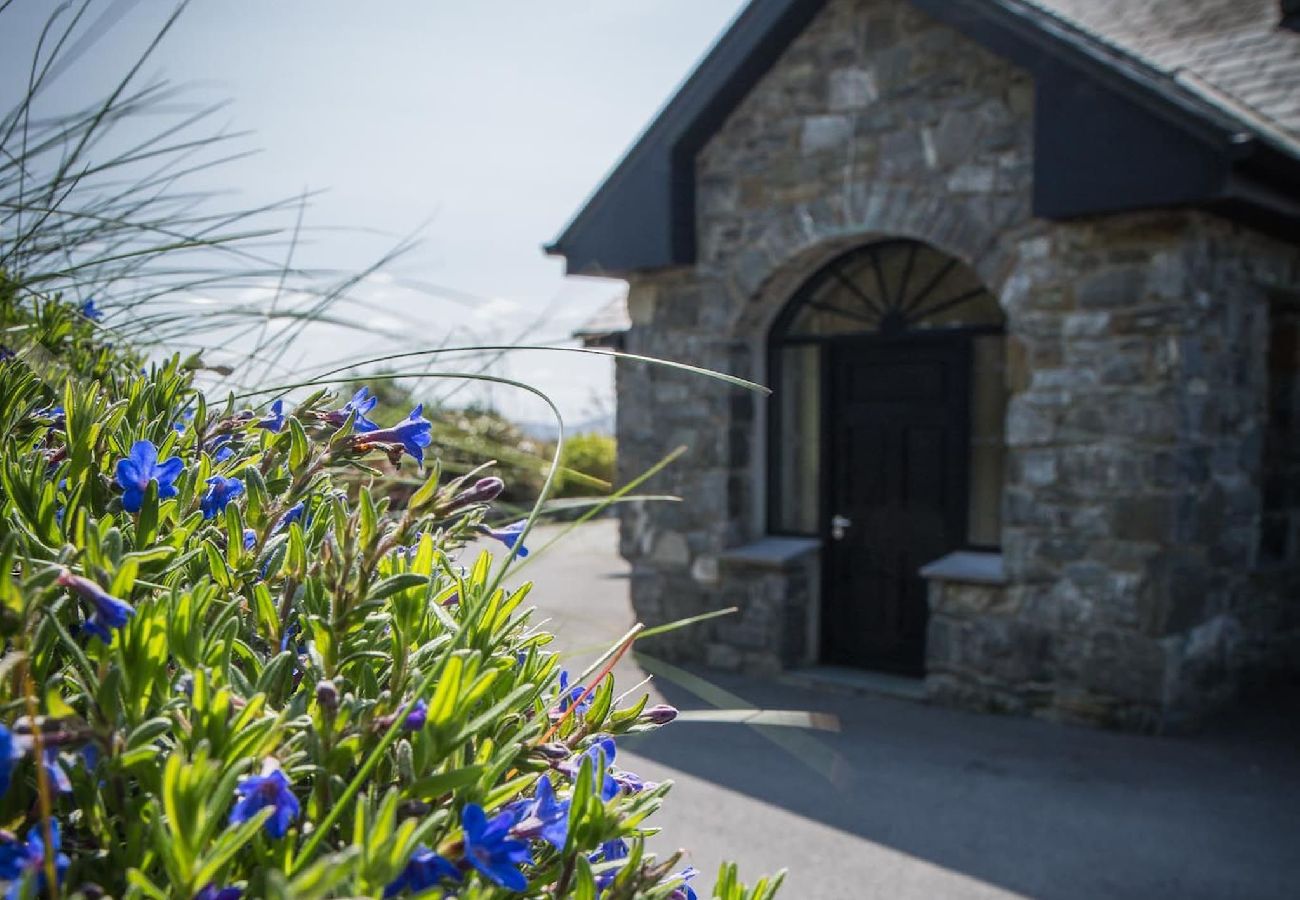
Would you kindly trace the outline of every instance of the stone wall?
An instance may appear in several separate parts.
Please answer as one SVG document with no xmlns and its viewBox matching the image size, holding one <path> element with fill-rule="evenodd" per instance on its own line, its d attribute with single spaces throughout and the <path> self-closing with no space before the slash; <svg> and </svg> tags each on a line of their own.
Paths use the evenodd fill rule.
<svg viewBox="0 0 1300 900">
<path fill-rule="evenodd" d="M 935 599 L 953 627 L 931 629 L 929 689 L 936 698 L 969 705 L 1143 728 L 1175 726 L 1216 705 L 1256 670 L 1285 668 L 1296 647 L 1295 542 L 1274 565 L 1260 569 L 1261 526 L 1300 505 L 1263 492 L 1267 424 L 1269 296 L 1300 285 L 1296 250 L 1199 212 L 1147 213 L 1067 223 L 1036 221 L 1030 214 L 1033 87 L 1026 75 L 898 0 L 833 0 L 742 103 L 697 159 L 698 265 L 638 275 L 630 286 L 628 349 L 763 380 L 767 329 L 795 288 L 824 262 L 847 247 L 888 236 L 921 239 L 973 266 L 1006 309 L 1012 377 L 1002 544 L 1008 584 L 996 594 L 945 586 Z M 633 602 L 643 620 L 659 623 L 736 603 L 742 616 L 671 633 L 651 652 L 763 671 L 809 656 L 816 648 L 796 646 L 791 621 L 813 601 L 778 603 L 771 576 L 729 575 L 721 557 L 764 534 L 764 401 L 729 386 L 671 369 L 623 363 L 619 375 L 620 476 L 633 478 L 680 444 L 688 454 L 647 486 L 684 502 L 647 504 L 624 514 L 622 550 L 633 565 Z M 1272 451 L 1269 471 L 1299 498 L 1290 463 Z"/>
<path fill-rule="evenodd" d="M 1297 252 L 1205 215 L 1170 213 L 1110 217 L 1092 222 L 1052 225 L 1022 246 L 1021 265 L 1002 295 L 1022 361 L 1006 423 L 1011 462 L 1005 504 L 1004 552 L 1012 607 L 1026 654 L 1034 654 L 1054 688 L 1045 708 L 1050 715 L 1140 727 L 1177 727 L 1232 694 L 1249 659 L 1242 641 L 1259 627 L 1250 621 L 1262 598 L 1254 586 L 1262 507 L 1261 466 L 1267 387 L 1265 354 L 1269 291 L 1297 279 Z M 1020 701 L 1031 708 L 1043 699 L 1038 685 L 1026 685 Z"/>
</svg>

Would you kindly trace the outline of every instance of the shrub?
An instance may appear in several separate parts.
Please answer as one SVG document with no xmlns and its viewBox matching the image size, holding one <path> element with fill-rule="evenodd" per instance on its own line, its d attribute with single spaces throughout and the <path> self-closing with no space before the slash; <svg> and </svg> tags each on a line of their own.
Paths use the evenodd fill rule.
<svg viewBox="0 0 1300 900">
<path fill-rule="evenodd" d="M 664 724 L 675 711 L 639 702 L 617 709 L 610 667 L 632 638 L 607 653 L 601 669 L 566 674 L 525 606 L 529 585 L 506 586 L 509 561 L 526 553 L 527 523 L 489 529 L 499 480 L 440 479 L 437 461 L 424 460 L 430 426 L 417 412 L 395 425 L 367 424 L 369 405 L 319 391 L 290 408 L 282 399 L 253 409 L 232 396 L 218 403 L 198 392 L 178 357 L 143 369 L 136 354 L 104 343 L 88 309 L 15 290 L 0 278 L 0 429 L 0 626 L 8 649 L 0 663 L 0 801 L 0 874 L 16 897 L 50 893 L 160 898 L 389 896 L 451 890 L 459 897 L 694 897 L 677 855 L 658 860 L 645 850 L 646 822 L 670 789 L 616 768 L 618 737 Z M 431 463 L 427 480 L 401 505 L 361 484 L 341 491 L 340 473 L 371 471 L 374 459 L 404 455 Z M 715 895 L 728 900 L 770 897 L 781 879 L 744 889 L 725 865 Z M 502 559 L 483 553 L 462 569 L 450 554 L 484 532 L 502 541 Z"/>
<path fill-rule="evenodd" d="M 566 439 L 561 452 L 561 470 L 557 478 L 557 495 L 567 497 L 598 496 L 608 493 L 615 477 L 616 442 L 613 436 L 591 432 L 574 435 Z"/>
</svg>

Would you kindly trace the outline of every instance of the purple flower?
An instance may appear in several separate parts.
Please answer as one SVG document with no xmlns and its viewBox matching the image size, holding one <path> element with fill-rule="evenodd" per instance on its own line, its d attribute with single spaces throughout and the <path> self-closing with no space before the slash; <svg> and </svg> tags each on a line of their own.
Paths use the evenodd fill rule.
<svg viewBox="0 0 1300 900">
<path fill-rule="evenodd" d="M 528 880 L 517 866 L 533 863 L 527 843 L 510 837 L 510 831 L 515 823 L 515 813 L 506 810 L 489 821 L 482 807 L 475 804 L 467 804 L 462 813 L 462 825 L 464 832 L 465 858 L 489 880 L 509 890 L 521 892 L 526 889 Z"/>
<path fill-rule="evenodd" d="M 431 444 L 431 422 L 422 417 L 423 404 L 418 404 L 406 418 L 393 427 L 368 432 L 364 439 L 366 443 L 380 442 L 401 443 L 406 451 L 410 455 L 422 466 L 423 462 L 423 449 Z"/>
<path fill-rule="evenodd" d="M 125 510 L 132 513 L 140 511 L 144 494 L 150 481 L 157 481 L 159 500 L 174 497 L 179 492 L 174 483 L 184 467 L 180 457 L 172 456 L 160 465 L 157 460 L 157 447 L 147 439 L 135 442 L 127 457 L 119 461 L 116 468 L 116 481 L 123 491 L 122 504 Z"/>
<path fill-rule="evenodd" d="M 383 896 L 387 898 L 395 896 L 405 889 L 414 892 L 428 891 L 444 880 L 460 882 L 461 876 L 455 865 L 423 845 L 418 845 L 399 877 L 386 886 Z"/>
<path fill-rule="evenodd" d="M 230 501 L 244 492 L 244 484 L 240 479 L 231 477 L 214 476 L 206 480 L 209 488 L 200 501 L 200 506 L 204 519 L 211 519 L 224 510 Z"/>
<path fill-rule="evenodd" d="M 11 836 L 0 843 L 0 879 L 10 883 L 5 900 L 17 900 L 25 895 L 23 889 L 25 883 L 30 879 L 35 878 L 36 894 L 44 894 L 46 890 L 45 860 L 47 852 L 43 837 L 43 826 L 38 823 L 28 830 L 25 843 Z M 51 819 L 50 827 L 57 880 L 61 884 L 70 865 L 70 859 L 61 852 L 61 838 L 58 822 Z"/>
<path fill-rule="evenodd" d="M 209 884 L 201 890 L 194 896 L 194 900 L 240 900 L 243 895 L 243 889 L 238 887 L 227 887 L 218 889 L 214 884 Z"/>
<path fill-rule="evenodd" d="M 104 313 L 97 308 L 93 299 L 89 299 L 83 303 L 79 309 L 81 315 L 90 320 L 96 322 L 102 321 L 104 317 Z"/>
<path fill-rule="evenodd" d="M 651 724 L 658 725 L 668 724 L 677 718 L 679 711 L 673 706 L 666 704 L 657 704 L 644 710 L 640 717 Z"/>
<path fill-rule="evenodd" d="M 501 542 L 509 549 L 514 549 L 518 543 L 517 556 L 521 558 L 526 557 L 530 551 L 519 541 L 527 524 L 527 520 L 521 520 L 494 530 L 486 526 L 480 526 L 481 532 L 486 535 Z"/>
<path fill-rule="evenodd" d="M 629 794 L 636 794 L 648 789 L 652 789 L 658 786 L 658 782 L 646 781 L 634 773 L 624 770 L 612 769 L 610 775 L 618 786 Z"/>
<path fill-rule="evenodd" d="M 109 594 L 95 582 L 64 569 L 57 578 L 57 584 L 68 589 L 91 603 L 95 610 L 84 626 L 85 630 L 99 637 L 106 644 L 110 644 L 112 640 L 111 630 L 123 627 L 134 612 L 133 606 Z"/>
<path fill-rule="evenodd" d="M 231 810 L 228 822 L 232 825 L 240 824 L 251 818 L 264 808 L 271 807 L 275 810 L 264 823 L 264 830 L 269 837 L 277 839 L 285 836 L 290 825 L 300 814 L 300 804 L 290 787 L 290 783 L 275 760 L 269 759 L 263 763 L 263 775 L 243 777 L 236 787 L 236 792 L 241 798 Z"/>
<path fill-rule="evenodd" d="M 361 387 L 341 409 L 327 413 L 324 417 L 326 421 L 337 427 L 341 427 L 350 415 L 355 413 L 353 428 L 356 433 L 365 433 L 378 430 L 379 426 L 367 418 L 366 414 L 378 404 L 378 398 L 370 395 L 368 387 Z"/>
<path fill-rule="evenodd" d="M 522 838 L 529 838 L 539 836 L 558 850 L 563 850 L 566 843 L 570 801 L 557 799 L 549 778 L 542 775 L 537 784 L 535 799 L 524 806 L 522 819 L 515 827 L 515 835 Z"/>
<path fill-rule="evenodd" d="M 404 729 L 412 732 L 421 730 L 424 726 L 427 719 L 428 705 L 422 698 L 413 704 L 406 716 L 403 725 Z"/>
<path fill-rule="evenodd" d="M 1 362 L 16 358 L 17 354 L 11 348 L 6 345 L 0 344 L 0 362 Z"/>
<path fill-rule="evenodd" d="M 265 429 L 277 433 L 281 431 L 284 426 L 285 420 L 285 416 L 283 412 L 283 399 L 277 399 L 270 406 L 269 413 L 256 423 L 255 427 Z"/>
<path fill-rule="evenodd" d="M 498 477 L 492 476 L 479 479 L 475 484 L 455 495 L 447 508 L 448 513 L 469 505 L 490 502 L 495 499 L 503 492 L 505 485 L 504 481 Z"/>
</svg>

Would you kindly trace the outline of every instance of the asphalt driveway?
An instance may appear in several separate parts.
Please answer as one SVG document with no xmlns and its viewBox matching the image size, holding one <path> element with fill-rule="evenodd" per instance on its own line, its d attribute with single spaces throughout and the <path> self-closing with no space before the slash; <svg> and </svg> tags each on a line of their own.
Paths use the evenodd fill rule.
<svg viewBox="0 0 1300 900">
<path fill-rule="evenodd" d="M 625 742 L 619 764 L 653 780 L 671 779 L 677 784 L 655 823 L 664 830 L 656 848 L 685 847 L 709 881 L 721 859 L 736 859 L 749 880 L 783 865 L 790 871 L 782 897 L 836 900 L 935 898 L 1279 898 L 1300 896 L 1300 733 L 1294 708 L 1245 712 L 1194 738 L 1152 738 L 972 714 L 881 697 L 845 695 L 659 663 L 648 640 L 644 655 L 619 666 L 619 684 L 626 690 L 653 671 L 650 692 L 684 710 L 683 719 L 655 733 Z M 589 659 L 634 622 L 627 595 L 627 565 L 616 554 L 616 523 L 605 521 L 583 526 L 519 572 L 537 584 L 531 597 L 566 649 Z M 767 721 L 792 721 L 813 727 L 719 723 L 719 717 L 753 718 L 754 712 L 718 713 L 718 709 L 802 711 L 803 715 L 770 714 Z M 556 531 L 551 526 L 529 541 L 536 550 Z"/>
</svg>

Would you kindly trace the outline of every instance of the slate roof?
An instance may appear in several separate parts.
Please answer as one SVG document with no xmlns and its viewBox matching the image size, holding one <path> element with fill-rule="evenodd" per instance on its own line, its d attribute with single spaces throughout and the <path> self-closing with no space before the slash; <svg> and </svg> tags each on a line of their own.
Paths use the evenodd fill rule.
<svg viewBox="0 0 1300 900">
<path fill-rule="evenodd" d="M 1280 0 L 1019 0 L 1024 6 L 1036 8 L 1085 36 L 1142 64 L 1216 106 L 1254 132 L 1269 138 L 1296 155 L 1300 155 L 1300 33 L 1278 27 L 1282 16 Z"/>
<path fill-rule="evenodd" d="M 609 339 L 625 332 L 632 326 L 626 307 L 626 294 L 620 294 L 611 300 L 571 335 L 589 345 L 600 346 L 605 345 Z"/>
</svg>

